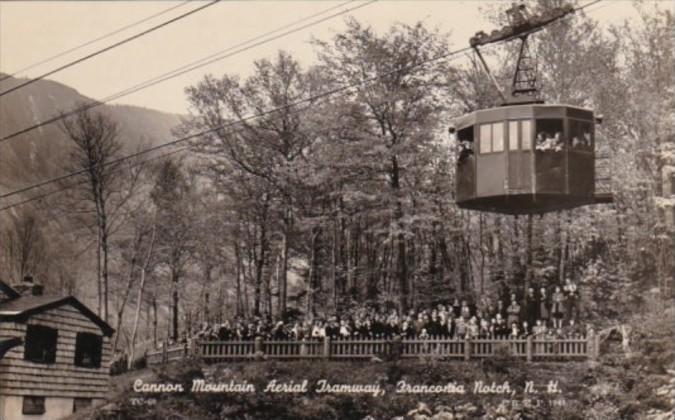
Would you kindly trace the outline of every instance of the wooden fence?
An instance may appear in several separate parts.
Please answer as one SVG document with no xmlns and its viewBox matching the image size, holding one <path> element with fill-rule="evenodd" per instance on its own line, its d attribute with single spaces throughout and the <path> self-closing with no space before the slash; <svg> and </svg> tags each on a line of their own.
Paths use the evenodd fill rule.
<svg viewBox="0 0 675 420">
<path fill-rule="evenodd" d="M 280 359 L 368 360 L 374 357 L 385 357 L 389 355 L 397 355 L 402 358 L 431 357 L 466 360 L 503 356 L 522 358 L 528 361 L 597 359 L 599 355 L 599 341 L 597 335 L 586 338 L 570 339 L 540 339 L 531 337 L 520 339 L 458 339 L 438 338 L 416 339 L 330 338 L 298 341 L 294 340 L 265 340 L 261 338 L 247 341 L 195 341 L 190 345 L 179 345 L 148 353 L 148 365 L 156 365 L 181 359 L 189 355 L 199 358 L 208 363 L 213 363 L 238 360 L 249 360 L 257 358 Z"/>
<path fill-rule="evenodd" d="M 163 345 L 161 349 L 147 352 L 147 364 L 151 366 L 182 360 L 190 354 L 190 347 L 186 342 L 185 344 L 170 345 Z"/>
</svg>

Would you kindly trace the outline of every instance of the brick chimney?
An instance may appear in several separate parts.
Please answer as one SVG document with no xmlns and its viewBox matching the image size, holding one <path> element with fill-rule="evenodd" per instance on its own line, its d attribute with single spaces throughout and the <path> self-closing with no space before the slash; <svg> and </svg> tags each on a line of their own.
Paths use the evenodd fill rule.
<svg viewBox="0 0 675 420">
<path fill-rule="evenodd" d="M 43 293 L 43 285 L 35 283 L 32 275 L 25 275 L 20 283 L 14 285 L 11 287 L 23 296 L 41 296 Z"/>
</svg>

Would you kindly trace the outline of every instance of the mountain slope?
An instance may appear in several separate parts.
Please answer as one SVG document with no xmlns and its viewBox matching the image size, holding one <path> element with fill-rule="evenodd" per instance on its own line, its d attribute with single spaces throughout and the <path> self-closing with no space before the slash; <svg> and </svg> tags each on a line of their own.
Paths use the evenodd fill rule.
<svg viewBox="0 0 675 420">
<path fill-rule="evenodd" d="M 71 144 L 56 122 L 21 135 L 0 144 L 0 194 L 23 186 L 64 173 L 63 164 Z M 5 136 L 55 116 L 62 112 L 71 110 L 76 104 L 93 101 L 71 88 L 56 82 L 47 80 L 40 80 L 0 98 L 0 136 Z M 105 113 L 118 123 L 119 137 L 124 146 L 124 153 L 129 153 L 144 144 L 156 145 L 172 139 L 171 131 L 180 121 L 180 116 L 139 107 L 122 105 L 101 105 L 93 111 Z M 10 78 L 0 83 L 0 90 L 5 90 L 27 80 Z"/>
</svg>

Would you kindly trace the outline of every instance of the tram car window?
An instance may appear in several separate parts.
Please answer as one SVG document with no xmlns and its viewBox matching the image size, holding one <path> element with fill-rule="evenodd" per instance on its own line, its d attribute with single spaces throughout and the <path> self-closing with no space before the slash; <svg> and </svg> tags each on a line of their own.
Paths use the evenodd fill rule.
<svg viewBox="0 0 675 420">
<path fill-rule="evenodd" d="M 456 199 L 459 200 L 469 199 L 473 196 L 475 187 L 475 179 L 474 175 L 475 169 L 475 159 L 474 152 L 475 148 L 474 135 L 474 127 L 470 126 L 458 131 L 457 135 L 457 139 L 459 143 L 459 153 L 457 163 L 457 178 Z"/>
</svg>

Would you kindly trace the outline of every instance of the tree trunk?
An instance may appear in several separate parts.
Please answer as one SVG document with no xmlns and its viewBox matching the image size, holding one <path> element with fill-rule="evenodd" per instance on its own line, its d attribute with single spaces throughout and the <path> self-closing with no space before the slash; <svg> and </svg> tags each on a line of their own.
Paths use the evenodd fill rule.
<svg viewBox="0 0 675 420">
<path fill-rule="evenodd" d="M 289 247 L 288 236 L 290 235 L 292 219 L 291 221 L 290 207 L 287 206 L 284 217 L 284 229 L 282 241 L 282 256 L 281 260 L 282 264 L 281 269 L 281 290 L 279 291 L 280 307 L 280 316 L 282 316 L 286 313 L 287 305 L 287 284 L 288 262 L 288 255 Z"/>
<path fill-rule="evenodd" d="M 264 223 L 260 228 L 260 235 L 259 239 L 260 243 L 260 252 L 257 258 L 256 265 L 256 269 L 254 310 L 254 315 L 259 316 L 261 312 L 260 310 L 261 298 L 261 290 L 263 279 L 263 271 L 266 255 L 266 229 Z"/>
<path fill-rule="evenodd" d="M 314 295 L 314 290 L 315 286 L 314 282 L 316 259 L 316 245 L 318 233 L 319 232 L 317 226 L 312 228 L 311 238 L 309 264 L 308 276 L 307 281 L 307 299 L 306 314 L 311 317 L 314 313 L 314 301 L 313 303 Z"/>
<path fill-rule="evenodd" d="M 407 312 L 408 306 L 409 285 L 408 280 L 408 267 L 407 262 L 405 237 L 403 233 L 405 227 L 403 224 L 403 208 L 400 196 L 399 165 L 397 155 L 391 156 L 391 184 L 392 190 L 396 198 L 396 203 L 394 212 L 399 233 L 397 235 L 397 274 L 399 298 L 399 311 L 403 313 Z"/>
<path fill-rule="evenodd" d="M 102 274 L 103 282 L 103 286 L 104 314 L 104 319 L 107 323 L 109 320 L 109 292 L 108 269 L 108 258 L 109 254 L 108 241 L 108 228 L 105 219 L 105 214 L 103 220 L 103 227 L 102 242 L 101 242 L 103 254 L 103 269 Z"/>
<path fill-rule="evenodd" d="M 277 291 L 277 312 L 279 317 L 282 317 L 284 312 L 282 308 L 282 291 L 281 293 L 282 285 L 282 281 L 280 273 L 281 255 L 277 254 L 275 261 L 275 276 Z M 281 252 L 283 253 L 283 243 Z"/>
<path fill-rule="evenodd" d="M 212 284 L 212 272 L 213 268 L 211 262 L 209 261 L 209 257 L 205 257 L 208 259 L 204 263 L 205 284 L 203 292 L 204 296 L 204 321 L 210 324 L 209 301 L 209 290 Z"/>
<path fill-rule="evenodd" d="M 241 297 L 242 290 L 241 286 L 242 266 L 241 256 L 238 238 L 235 243 L 236 272 L 236 305 L 235 309 L 237 317 L 242 315 L 242 295 Z"/>
<path fill-rule="evenodd" d="M 480 261 L 479 273 L 480 277 L 480 286 L 479 284 L 481 295 L 484 291 L 485 275 L 485 264 L 486 256 L 484 240 L 484 232 L 485 216 L 481 213 L 479 216 L 479 229 L 478 233 L 479 239 Z"/>
<path fill-rule="evenodd" d="M 529 287 L 532 276 L 533 249 L 532 243 L 533 231 L 533 216 L 530 214 L 527 219 L 526 256 L 526 268 L 524 285 L 523 302 L 524 307 L 527 303 L 527 294 L 526 292 Z"/>
<path fill-rule="evenodd" d="M 334 216 L 333 218 L 333 233 L 332 237 L 331 258 L 331 269 L 330 273 L 331 279 L 331 283 L 333 290 L 333 308 L 337 313 L 338 307 L 338 300 L 337 259 L 337 223 Z"/>
<path fill-rule="evenodd" d="M 101 245 L 102 247 L 100 224 L 97 223 L 97 248 L 96 252 L 97 264 L 97 294 L 98 316 L 104 319 L 103 310 L 103 300 L 102 283 L 101 272 L 102 268 L 101 265 Z"/>
<path fill-rule="evenodd" d="M 134 249 L 130 264 L 125 291 L 123 296 L 122 301 L 117 313 L 116 326 L 115 331 L 116 331 L 112 347 L 112 354 L 115 354 L 118 345 L 124 313 L 133 283 L 133 274 L 136 263 L 137 251 L 141 241 L 142 241 L 143 235 L 139 234 L 134 244 Z"/>
<path fill-rule="evenodd" d="M 179 302 L 178 287 L 179 277 L 178 273 L 174 270 L 172 270 L 171 275 L 171 282 L 173 287 L 172 294 L 172 325 L 171 330 L 172 332 L 171 337 L 176 344 L 178 341 L 179 319 Z"/>
<path fill-rule="evenodd" d="M 130 344 L 130 354 L 128 360 L 129 368 L 131 368 L 135 355 L 135 345 L 137 334 L 141 308 L 143 300 L 143 296 L 145 285 L 146 276 L 149 268 L 155 243 L 156 231 L 156 226 L 153 222 L 153 226 L 150 241 L 149 248 L 141 271 L 141 275 L 137 298 L 137 303 L 135 311 L 134 320 Z M 155 320 L 155 343 L 156 341 L 156 318 Z"/>
<path fill-rule="evenodd" d="M 156 296 L 153 296 L 152 301 L 153 323 L 153 345 L 156 349 L 157 348 L 158 338 L 158 332 L 157 301 Z"/>
</svg>

